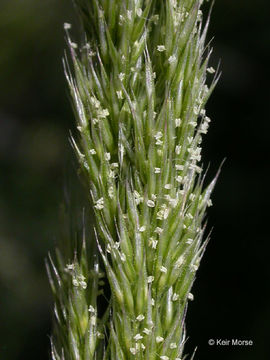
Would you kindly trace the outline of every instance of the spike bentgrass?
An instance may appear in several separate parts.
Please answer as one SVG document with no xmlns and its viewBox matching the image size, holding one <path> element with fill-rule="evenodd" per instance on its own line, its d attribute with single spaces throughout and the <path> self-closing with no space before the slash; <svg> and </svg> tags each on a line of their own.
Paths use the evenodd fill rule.
<svg viewBox="0 0 270 360">
<path fill-rule="evenodd" d="M 202 139 L 208 130 L 210 119 L 206 114 L 205 105 L 218 80 L 218 72 L 208 65 L 211 51 L 205 44 L 209 18 L 204 23 L 201 8 L 202 0 L 169 0 L 165 1 L 145 0 L 75 0 L 85 34 L 85 41 L 78 46 L 70 39 L 70 24 L 64 24 L 69 46 L 72 69 L 67 55 L 65 59 L 65 72 L 75 111 L 78 133 L 71 140 L 87 183 L 89 199 L 93 205 L 96 221 L 95 225 L 97 245 L 111 289 L 110 316 L 105 322 L 99 319 L 97 308 L 97 290 L 89 290 L 84 299 L 60 301 L 56 292 L 56 298 L 62 311 L 76 303 L 81 307 L 70 318 L 79 323 L 77 328 L 67 325 L 58 331 L 57 347 L 53 345 L 53 359 L 109 359 L 113 360 L 144 359 L 181 360 L 183 356 L 185 337 L 185 317 L 188 301 L 194 300 L 191 290 L 207 241 L 203 239 L 205 229 L 204 220 L 207 207 L 211 205 L 211 195 L 216 179 L 204 188 L 201 161 Z M 65 291 L 69 294 L 83 292 L 95 281 L 89 277 L 79 278 L 75 270 L 71 269 L 73 276 Z M 96 341 L 99 331 L 96 323 L 106 327 L 106 342 L 99 349 Z M 90 304 L 92 311 L 86 311 Z M 80 268 L 77 262 L 74 269 Z"/>
</svg>

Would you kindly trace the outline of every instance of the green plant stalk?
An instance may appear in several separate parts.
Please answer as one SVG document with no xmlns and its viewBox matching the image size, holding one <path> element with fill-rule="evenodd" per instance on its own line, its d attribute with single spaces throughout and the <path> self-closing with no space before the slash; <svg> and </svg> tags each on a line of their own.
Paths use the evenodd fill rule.
<svg viewBox="0 0 270 360">
<path fill-rule="evenodd" d="M 211 203 L 210 197 L 215 184 L 216 178 L 207 186 L 203 186 L 204 179 L 200 163 L 202 136 L 207 133 L 210 120 L 206 115 L 205 105 L 218 80 L 217 73 L 208 63 L 211 51 L 205 44 L 209 18 L 203 26 L 202 0 L 157 1 L 153 0 L 75 0 L 85 32 L 85 41 L 79 46 L 70 39 L 69 32 L 70 24 L 65 24 L 73 67 L 71 72 L 66 56 L 65 69 L 77 121 L 78 141 L 71 140 L 89 189 L 89 199 L 93 204 L 96 220 L 96 235 L 99 252 L 104 264 L 111 290 L 110 315 L 107 325 L 107 344 L 102 355 L 95 350 L 95 339 L 88 342 L 94 350 L 85 356 L 85 343 L 79 341 L 73 354 L 66 351 L 63 359 L 99 359 L 103 356 L 110 360 L 145 359 L 179 360 L 183 358 L 185 335 L 185 317 L 188 301 L 194 299 L 191 290 L 207 241 L 203 241 L 206 209 Z M 85 304 L 83 317 L 78 316 L 78 322 L 85 318 L 85 332 L 91 322 L 91 313 L 87 312 Z M 210 86 L 206 85 L 207 75 L 214 76 Z M 97 315 L 96 299 L 91 305 Z M 59 355 L 54 355 L 55 360 L 62 359 Z"/>
</svg>

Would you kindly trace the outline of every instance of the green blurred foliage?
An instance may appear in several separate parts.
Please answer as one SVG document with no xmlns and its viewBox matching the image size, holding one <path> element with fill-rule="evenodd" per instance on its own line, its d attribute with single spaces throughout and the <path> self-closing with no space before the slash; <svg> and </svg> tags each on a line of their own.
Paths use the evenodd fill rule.
<svg viewBox="0 0 270 360">
<path fill-rule="evenodd" d="M 1 53 L 0 62 L 1 74 L 0 91 L 1 95 L 0 118 L 0 163 L 1 167 L 0 184 L 0 262 L 1 300 L 0 358 L 5 360 L 14 359 L 48 358 L 48 336 L 50 332 L 50 311 L 51 297 L 44 265 L 44 259 L 48 251 L 53 249 L 58 229 L 58 207 L 63 197 L 63 187 L 67 164 L 74 166 L 70 162 L 69 145 L 67 139 L 72 117 L 69 107 L 61 61 L 65 44 L 62 27 L 64 21 L 73 21 L 74 12 L 70 1 L 0 0 L 0 34 Z"/>
<path fill-rule="evenodd" d="M 68 98 L 62 67 L 62 58 L 65 46 L 63 27 L 63 22 L 76 23 L 74 11 L 71 0 L 0 0 L 0 171 L 0 360 L 48 359 L 51 310 L 51 297 L 44 265 L 44 257 L 54 248 L 59 230 L 58 213 L 59 205 L 63 198 L 66 179 L 74 178 L 76 166 L 72 157 L 68 141 L 69 129 L 73 129 L 73 117 Z M 205 163 L 211 161 L 209 179 L 224 157 L 228 159 L 224 167 L 214 198 L 214 206 L 210 213 L 210 224 L 216 226 L 197 282 L 194 289 L 195 301 L 189 309 L 188 322 L 188 333 L 191 347 L 199 344 L 198 359 L 238 360 L 267 359 L 267 327 L 270 320 L 266 294 L 269 288 L 266 281 L 269 271 L 268 267 L 267 218 L 266 190 L 268 183 L 265 173 L 267 168 L 269 122 L 268 117 L 269 91 L 268 87 L 270 51 L 269 2 L 263 0 L 220 0 L 216 0 L 209 35 L 215 35 L 213 65 L 221 58 L 222 78 L 208 106 L 213 122 L 205 145 Z M 207 346 L 208 337 L 248 337 L 255 340 L 255 346 L 251 349 L 218 349 Z"/>
</svg>

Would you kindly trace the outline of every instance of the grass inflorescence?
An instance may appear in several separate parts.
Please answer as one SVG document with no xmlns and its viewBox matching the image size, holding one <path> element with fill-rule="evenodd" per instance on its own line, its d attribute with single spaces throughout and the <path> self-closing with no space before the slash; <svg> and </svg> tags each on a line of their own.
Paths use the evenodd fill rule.
<svg viewBox="0 0 270 360">
<path fill-rule="evenodd" d="M 206 208 L 212 204 L 210 198 L 216 179 L 205 187 L 201 163 L 202 138 L 207 132 L 211 120 L 206 114 L 205 105 L 218 80 L 217 71 L 208 65 L 211 50 L 205 43 L 209 19 L 203 23 L 202 0 L 169 0 L 165 1 L 145 0 L 75 0 L 85 34 L 81 44 L 74 43 L 70 37 L 70 24 L 65 24 L 72 65 L 71 71 L 67 55 L 65 59 L 65 72 L 76 114 L 78 134 L 71 140 L 87 184 L 89 200 L 93 205 L 96 220 L 95 227 L 99 257 L 102 261 L 111 290 L 111 298 L 104 316 L 100 318 L 97 307 L 99 275 L 98 261 L 90 268 L 87 263 L 88 254 L 84 251 L 70 264 L 51 265 L 56 279 L 51 281 L 56 301 L 55 309 L 57 330 L 52 348 L 53 359 L 60 360 L 104 359 L 119 360 L 133 359 L 162 360 L 183 360 L 185 337 L 185 316 L 188 302 L 194 299 L 191 290 L 207 241 L 204 237 Z M 208 76 L 212 80 L 207 84 Z"/>
</svg>

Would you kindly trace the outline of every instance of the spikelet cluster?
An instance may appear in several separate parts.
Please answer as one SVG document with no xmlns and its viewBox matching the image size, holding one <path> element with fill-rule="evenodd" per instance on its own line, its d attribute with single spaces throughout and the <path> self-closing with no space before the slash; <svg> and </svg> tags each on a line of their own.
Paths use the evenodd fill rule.
<svg viewBox="0 0 270 360">
<path fill-rule="evenodd" d="M 84 224 L 84 231 L 80 238 L 73 240 L 75 234 L 63 231 L 62 242 L 65 245 L 57 249 L 53 260 L 50 254 L 46 262 L 46 267 L 54 299 L 54 323 L 53 336 L 51 340 L 51 358 L 54 360 L 80 360 L 103 359 L 106 325 L 109 313 L 109 308 L 101 313 L 98 309 L 98 299 L 103 296 L 103 292 L 105 273 L 101 268 L 96 253 L 89 257 L 87 243 L 90 239 L 86 233 Z M 64 224 L 70 227 L 70 224 Z"/>
<path fill-rule="evenodd" d="M 70 51 L 70 57 L 73 65 L 71 71 L 66 57 L 65 71 L 76 115 L 78 134 L 72 142 L 88 186 L 88 194 L 95 212 L 97 244 L 111 289 L 110 314 L 107 325 L 108 333 L 104 356 L 110 360 L 146 359 L 182 360 L 185 338 L 185 315 L 188 301 L 193 300 L 191 289 L 207 241 L 203 241 L 205 209 L 211 205 L 211 195 L 216 179 L 204 188 L 201 161 L 202 140 L 208 129 L 210 120 L 206 113 L 205 105 L 218 80 L 217 71 L 208 65 L 211 50 L 204 45 L 209 21 L 204 21 L 201 9 L 202 0 L 168 0 L 164 1 L 146 0 L 75 0 L 85 30 L 85 40 L 80 46 L 70 40 L 70 24 L 65 24 Z M 81 323 L 80 336 L 92 334 L 88 356 L 72 353 L 62 359 L 99 359 L 95 349 L 97 330 L 88 330 L 92 325 L 86 304 L 76 312 L 77 321 Z M 79 262 L 66 276 L 73 275 L 71 294 L 86 291 L 78 279 L 81 270 Z M 66 323 L 66 329 L 72 339 L 63 339 L 73 345 L 77 336 Z M 63 312 L 62 300 L 57 298 L 57 312 Z M 78 302 L 66 300 L 65 304 L 69 306 Z"/>
</svg>

